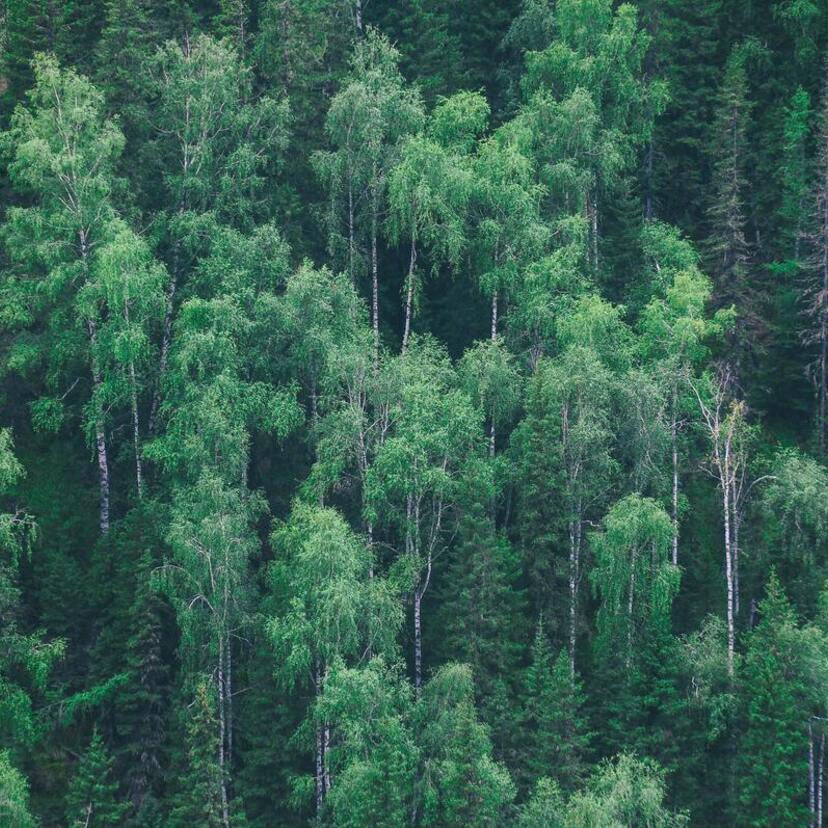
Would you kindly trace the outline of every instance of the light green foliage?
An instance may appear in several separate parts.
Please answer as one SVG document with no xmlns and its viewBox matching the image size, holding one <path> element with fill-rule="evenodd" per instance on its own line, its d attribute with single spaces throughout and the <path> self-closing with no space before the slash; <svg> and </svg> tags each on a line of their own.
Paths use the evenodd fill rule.
<svg viewBox="0 0 828 828">
<path fill-rule="evenodd" d="M 602 602 L 598 613 L 599 649 L 606 655 L 622 656 L 629 665 L 640 639 L 655 631 L 669 630 L 671 606 L 679 585 L 679 570 L 668 560 L 673 531 L 669 516 L 653 500 L 630 494 L 611 508 L 604 519 L 602 532 L 591 536 L 591 545 L 595 554 L 595 565 L 590 574 L 593 586 Z"/>
<path fill-rule="evenodd" d="M 357 245 L 374 244 L 381 212 L 385 209 L 389 173 L 397 159 L 401 142 L 407 136 L 418 131 L 424 120 L 422 104 L 416 90 L 406 86 L 398 67 L 399 53 L 382 33 L 372 29 L 356 46 L 352 58 L 350 72 L 329 107 L 324 129 L 333 148 L 317 154 L 314 162 L 328 192 L 331 206 L 328 221 L 329 246 L 337 262 L 346 264 L 352 279 L 362 274 Z"/>
<path fill-rule="evenodd" d="M 274 544 L 280 553 L 271 569 L 271 584 L 280 604 L 280 613 L 267 623 L 278 659 L 280 676 L 286 684 L 304 686 L 311 681 L 320 684 L 326 670 L 338 660 L 361 662 L 371 653 L 394 655 L 394 638 L 401 621 L 400 609 L 394 598 L 393 585 L 380 578 L 370 578 L 372 553 L 335 510 L 295 502 L 289 522 L 275 531 Z"/>
<path fill-rule="evenodd" d="M 157 115 L 161 132 L 159 151 L 165 164 L 164 181 L 168 194 L 167 206 L 173 239 L 185 240 L 190 250 L 198 243 L 196 217 L 212 211 L 218 221 L 247 229 L 263 201 L 263 173 L 270 166 L 279 162 L 287 140 L 288 104 L 266 96 L 252 97 L 252 73 L 230 44 L 203 35 L 187 41 L 184 47 L 171 40 L 158 51 L 153 69 L 159 102 Z"/>
<path fill-rule="evenodd" d="M 673 813 L 665 806 L 665 783 L 663 773 L 654 763 L 628 755 L 621 755 L 616 760 L 605 763 L 597 769 L 585 791 L 577 793 L 569 802 L 564 825 L 573 828 L 613 828 L 617 826 L 645 825 L 654 828 L 670 828 L 687 825 L 688 821 L 686 815 Z"/>
<path fill-rule="evenodd" d="M 3 752 L 0 756 L 0 816 L 9 828 L 34 828 L 38 823 L 32 815 L 29 806 L 29 787 L 24 777 L 11 763 L 7 753 Z"/>
<path fill-rule="evenodd" d="M 531 120 L 542 166 L 542 178 L 556 198 L 555 211 L 567 213 L 586 211 L 592 223 L 597 223 L 597 196 L 604 200 L 630 171 L 637 151 L 650 137 L 655 116 L 665 107 L 666 93 L 664 83 L 646 76 L 642 67 L 650 39 L 639 27 L 635 7 L 625 3 L 614 9 L 608 0 L 567 0 L 556 5 L 553 20 L 556 39 L 542 50 L 528 52 L 522 87 L 528 104 L 525 116 Z M 598 244 L 592 228 L 592 244 Z"/>
<path fill-rule="evenodd" d="M 453 497 L 458 471 L 483 445 L 482 414 L 458 385 L 454 369 L 443 349 L 430 339 L 419 339 L 414 341 L 406 352 L 389 363 L 386 368 L 392 381 L 393 396 L 388 400 L 388 435 L 380 447 L 366 479 L 367 517 L 374 522 L 382 516 L 406 543 L 405 550 L 419 557 L 422 566 L 439 546 L 442 533 L 447 527 L 441 525 L 442 513 Z"/>
<path fill-rule="evenodd" d="M 18 107 L 3 141 L 13 154 L 8 173 L 17 187 L 34 197 L 34 206 L 12 208 L 4 229 L 6 246 L 16 266 L 3 285 L 3 327 L 18 334 L 11 342 L 7 365 L 20 373 L 44 372 L 48 389 L 60 390 L 69 385 L 65 374 L 78 361 L 89 360 L 90 335 L 83 324 L 89 319 L 75 303 L 78 290 L 92 280 L 94 263 L 101 246 L 108 241 L 114 213 L 110 202 L 113 184 L 113 167 L 123 147 L 123 137 L 114 121 L 104 118 L 102 95 L 85 79 L 70 70 L 61 70 L 54 58 L 40 55 L 35 64 L 36 83 L 28 97 L 27 105 Z"/>
<path fill-rule="evenodd" d="M 410 688 L 397 670 L 388 667 L 381 658 L 373 658 L 364 668 L 349 668 L 340 663 L 335 663 L 326 682 L 325 691 L 317 706 L 316 715 L 332 729 L 336 741 L 330 757 L 331 772 L 337 781 L 326 800 L 326 808 L 330 810 L 332 825 L 344 828 L 360 828 L 368 824 L 384 828 L 391 828 L 408 822 L 414 799 L 414 783 L 418 753 L 411 725 L 412 702 Z"/>
</svg>

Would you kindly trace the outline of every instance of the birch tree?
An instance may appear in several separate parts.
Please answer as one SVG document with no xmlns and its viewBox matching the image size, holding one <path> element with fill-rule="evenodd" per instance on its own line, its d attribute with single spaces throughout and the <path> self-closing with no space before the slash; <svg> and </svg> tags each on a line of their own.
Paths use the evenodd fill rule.
<svg viewBox="0 0 828 828">
<path fill-rule="evenodd" d="M 422 602 L 432 580 L 435 559 L 443 550 L 452 530 L 451 514 L 456 495 L 458 477 L 465 463 L 481 451 L 483 438 L 482 415 L 458 386 L 455 373 L 443 350 L 430 340 L 415 340 L 405 352 L 386 367 L 397 379 L 395 395 L 389 402 L 388 434 L 379 448 L 366 477 L 366 518 L 375 525 L 381 521 L 393 534 L 398 555 L 409 561 L 414 573 L 412 592 L 413 608 L 414 684 L 419 694 L 423 681 Z"/>
<path fill-rule="evenodd" d="M 338 735 L 330 726 L 337 717 L 331 696 L 325 699 L 326 687 L 333 669 L 366 664 L 374 654 L 386 654 L 393 658 L 396 634 L 402 619 L 399 605 L 390 582 L 371 577 L 373 552 L 354 534 L 337 511 L 296 502 L 289 523 L 275 530 L 274 542 L 279 554 L 271 569 L 271 583 L 280 604 L 279 614 L 268 620 L 268 630 L 279 661 L 278 674 L 287 687 L 312 687 L 317 706 L 312 712 L 315 734 L 315 766 L 313 782 L 317 819 L 322 820 L 324 802 L 334 783 L 329 753 Z"/>
<path fill-rule="evenodd" d="M 100 359 L 97 315 L 79 314 L 76 303 L 78 290 L 92 281 L 96 258 L 107 238 L 115 215 L 111 201 L 115 164 L 123 147 L 123 137 L 114 121 L 105 118 L 102 96 L 88 81 L 71 70 L 62 70 L 53 57 L 39 56 L 34 64 L 35 84 L 28 97 L 28 104 L 15 110 L 10 130 L 2 138 L 14 157 L 8 168 L 13 183 L 33 196 L 34 205 L 10 209 L 5 235 L 6 246 L 18 270 L 7 286 L 8 318 L 18 335 L 9 357 L 10 365 L 22 373 L 45 369 L 50 384 L 61 403 L 83 379 L 81 371 L 88 374 L 84 419 L 94 442 L 98 471 L 100 533 L 106 535 L 110 525 L 110 461 L 102 387 L 105 379 Z"/>
<path fill-rule="evenodd" d="M 728 670 L 731 679 L 734 675 L 735 629 L 738 599 L 739 531 L 742 518 L 743 498 L 745 488 L 747 456 L 745 452 L 746 408 L 745 402 L 733 396 L 733 374 L 725 367 L 715 378 L 710 379 L 706 389 L 698 383 L 692 386 L 700 410 L 702 427 L 709 443 L 709 468 L 718 485 L 721 501 L 722 530 L 724 539 Z"/>
<path fill-rule="evenodd" d="M 344 246 L 344 262 L 353 280 L 363 273 L 358 258 L 364 245 L 368 247 L 367 258 L 370 277 L 371 317 L 377 351 L 380 339 L 379 318 L 380 297 L 379 252 L 379 234 L 387 208 L 388 175 L 398 156 L 401 140 L 421 128 L 424 116 L 419 94 L 406 85 L 398 69 L 399 53 L 384 36 L 374 30 L 368 30 L 365 37 L 357 43 L 353 54 L 350 73 L 331 103 L 324 128 L 333 149 L 316 154 L 316 165 L 320 176 L 328 191 L 330 206 L 328 225 L 329 244 L 334 255 Z"/>
</svg>

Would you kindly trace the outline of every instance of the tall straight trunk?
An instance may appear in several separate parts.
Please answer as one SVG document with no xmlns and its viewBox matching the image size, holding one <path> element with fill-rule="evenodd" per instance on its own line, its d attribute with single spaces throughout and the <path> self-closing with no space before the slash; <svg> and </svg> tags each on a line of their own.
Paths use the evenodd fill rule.
<svg viewBox="0 0 828 828">
<path fill-rule="evenodd" d="M 492 342 L 497 341 L 498 331 L 498 291 L 494 290 L 492 297 L 490 336 Z M 489 456 L 494 458 L 496 449 L 496 427 L 493 415 L 490 420 L 489 429 Z"/>
<path fill-rule="evenodd" d="M 672 394 L 671 411 L 671 449 L 672 471 L 672 493 L 671 516 L 673 528 L 672 549 L 672 562 L 674 566 L 678 566 L 678 543 L 679 523 L 678 514 L 679 492 L 678 453 L 678 447 L 677 434 L 678 430 L 677 415 L 677 389 L 674 383 Z"/>
<path fill-rule="evenodd" d="M 734 608 L 734 591 L 733 554 L 731 528 L 731 487 L 729 477 L 729 456 L 730 448 L 728 444 L 725 448 L 725 468 L 728 472 L 722 486 L 725 554 L 726 583 L 727 593 L 727 632 L 728 646 L 727 663 L 728 675 L 732 678 L 734 673 L 735 633 Z"/>
<path fill-rule="evenodd" d="M 599 226 L 598 219 L 598 210 L 597 197 L 594 193 L 590 193 L 587 197 L 587 212 L 589 221 L 590 233 L 590 241 L 591 263 L 593 270 L 597 271 L 598 267 L 598 230 Z"/>
<path fill-rule="evenodd" d="M 359 38 L 363 37 L 364 33 L 363 10 L 363 4 L 362 0 L 355 0 L 354 4 L 355 24 L 357 36 Z"/>
<path fill-rule="evenodd" d="M 226 645 L 223 632 L 219 638 L 219 654 L 217 671 L 219 720 L 218 761 L 220 774 L 220 791 L 222 810 L 222 822 L 225 828 L 229 828 L 229 807 L 227 789 L 226 766 L 226 715 L 225 700 L 226 696 L 224 666 L 225 653 L 224 649 Z"/>
<path fill-rule="evenodd" d="M 99 527 L 102 535 L 106 535 L 110 527 L 110 486 L 108 457 L 104 423 L 101 411 L 97 411 L 95 425 L 96 445 L 99 479 Z M 96 353 L 97 337 L 97 327 L 95 321 L 90 319 L 87 323 L 91 352 L 91 369 L 93 384 L 93 394 L 98 397 L 102 384 L 102 377 Z M 80 253 L 85 283 L 89 281 L 89 240 L 85 229 L 80 229 L 78 236 Z"/>
<path fill-rule="evenodd" d="M 577 629 L 577 604 L 579 557 L 576 540 L 575 520 L 569 520 L 569 543 L 570 547 L 569 554 L 569 650 L 570 674 L 574 679 L 575 673 L 575 660 Z"/>
<path fill-rule="evenodd" d="M 819 340 L 820 352 L 819 359 L 818 434 L 819 444 L 821 452 L 824 458 L 828 452 L 828 238 L 826 238 L 823 248 L 822 263 L 822 275 L 821 298 L 819 309 Z M 825 231 L 828 235 L 828 198 L 826 197 L 824 215 Z"/>
<path fill-rule="evenodd" d="M 136 472 L 136 485 L 138 498 L 142 500 L 143 490 L 143 479 L 140 440 L 140 425 L 138 403 L 137 380 L 134 361 L 130 358 L 129 367 L 131 408 L 133 432 L 133 438 Z M 124 319 L 128 327 L 130 322 L 129 307 L 129 302 L 125 298 L 124 305 Z"/>
<path fill-rule="evenodd" d="M 406 350 L 410 333 L 415 280 L 415 268 L 417 255 L 416 246 L 416 238 L 414 228 L 412 228 L 410 251 L 409 264 L 407 278 L 404 329 L 402 347 L 403 352 Z"/>
<path fill-rule="evenodd" d="M 628 674 L 630 669 L 632 652 L 633 636 L 633 616 L 635 595 L 636 577 L 637 547 L 633 547 L 631 559 L 631 566 L 629 587 L 627 613 L 628 619 L 627 642 L 626 667 Z"/>
<path fill-rule="evenodd" d="M 106 535 L 110 527 L 110 485 L 108 457 L 104 423 L 101 412 L 97 411 L 95 415 L 95 429 L 99 484 L 99 527 L 102 535 Z M 94 320 L 88 320 L 88 330 L 92 351 L 91 368 L 93 383 L 93 394 L 98 397 L 102 384 L 102 378 L 96 354 L 97 329 Z"/>
<path fill-rule="evenodd" d="M 150 434 L 155 434 L 157 419 L 161 401 L 161 386 L 166 373 L 169 357 L 174 309 L 174 305 L 179 276 L 179 244 L 176 240 L 175 245 L 169 285 L 166 298 L 165 309 L 162 331 L 162 337 L 159 360 L 157 385 L 151 405 L 148 426 Z M 179 210 L 179 215 L 184 211 Z"/>
<path fill-rule="evenodd" d="M 110 527 L 110 483 L 107 448 L 104 425 L 102 417 L 98 411 L 96 415 L 95 429 L 96 433 L 96 447 L 99 477 L 99 527 L 102 535 L 106 535 Z M 100 390 L 102 380 L 96 360 L 93 360 L 93 386 L 96 393 Z"/>
<path fill-rule="evenodd" d="M 415 691 L 418 699 L 421 693 L 422 677 L 422 632 L 421 609 L 422 593 L 419 586 L 415 589 L 414 596 L 414 661 L 415 683 Z"/>
<path fill-rule="evenodd" d="M 131 401 L 133 436 L 136 472 L 136 481 L 137 493 L 139 500 L 143 497 L 143 478 L 141 452 L 140 427 L 136 375 L 134 363 L 130 361 L 129 369 L 130 373 L 131 393 Z"/>
<path fill-rule="evenodd" d="M 232 679 L 233 666 L 232 659 L 232 645 L 228 636 L 225 654 L 225 689 L 226 717 L 227 729 L 226 736 L 228 773 L 233 761 L 234 721 Z"/>
<path fill-rule="evenodd" d="M 823 730 L 820 736 L 820 745 L 818 759 L 817 782 L 817 791 L 816 822 L 817 828 L 822 828 L 823 824 L 823 802 L 824 780 L 825 735 Z"/>
<path fill-rule="evenodd" d="M 324 792 L 326 797 L 331 789 L 330 756 L 329 758 L 331 743 L 331 730 L 329 722 L 326 719 L 323 729 L 323 743 L 322 748 L 323 770 Z M 327 683 L 329 668 L 326 666 L 324 673 L 324 681 Z"/>
<path fill-rule="evenodd" d="M 732 544 L 733 580 L 734 604 L 734 612 L 737 616 L 740 611 L 740 573 L 739 566 L 740 544 L 740 531 L 741 517 L 737 491 L 735 475 L 734 475 L 732 484 L 733 490 L 731 497 L 732 518 L 731 522 Z"/>
<path fill-rule="evenodd" d="M 324 748 L 322 724 L 317 721 L 315 728 L 316 754 L 315 759 L 315 787 L 316 815 L 317 823 L 320 823 L 325 794 L 324 783 L 324 758 L 323 754 Z M 314 675 L 315 693 L 317 702 L 322 692 L 322 674 L 318 656 L 315 665 Z"/>
<path fill-rule="evenodd" d="M 371 259 L 372 281 L 372 322 L 374 338 L 374 365 L 377 366 L 379 362 L 379 313 L 378 262 L 377 239 L 378 206 L 376 202 L 376 196 L 374 196 L 372 211 L 371 228 Z"/>
<path fill-rule="evenodd" d="M 816 775 L 815 759 L 814 740 L 812 721 L 809 721 L 808 726 L 808 793 L 809 811 L 811 816 L 809 824 L 811 828 L 815 828 L 816 820 L 816 793 L 815 789 Z"/>
<path fill-rule="evenodd" d="M 654 140 L 651 134 L 649 139 L 645 159 L 645 199 L 644 216 L 645 220 L 651 220 L 654 215 L 653 182 L 654 154 Z"/>
<path fill-rule="evenodd" d="M 355 252 L 354 204 L 353 195 L 353 183 L 349 173 L 348 194 L 348 222 L 349 244 L 349 274 L 353 285 L 355 282 L 355 272 L 354 268 Z"/>
</svg>

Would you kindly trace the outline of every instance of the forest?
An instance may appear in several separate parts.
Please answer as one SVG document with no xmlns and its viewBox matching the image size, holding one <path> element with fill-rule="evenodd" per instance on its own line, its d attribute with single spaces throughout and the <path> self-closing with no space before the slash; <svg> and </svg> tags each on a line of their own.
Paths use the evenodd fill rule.
<svg viewBox="0 0 828 828">
<path fill-rule="evenodd" d="M 0 826 L 4 828 L 644 828 L 824 826 L 828 722 L 828 2 L 821 0 L 39 0 L 0 0 Z"/>
</svg>

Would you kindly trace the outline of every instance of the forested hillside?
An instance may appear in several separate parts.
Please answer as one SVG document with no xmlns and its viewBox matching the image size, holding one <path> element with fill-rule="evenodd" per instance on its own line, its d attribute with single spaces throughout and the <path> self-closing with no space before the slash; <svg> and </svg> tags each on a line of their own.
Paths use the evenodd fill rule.
<svg viewBox="0 0 828 828">
<path fill-rule="evenodd" d="M 581 828 L 755 826 L 823 828 L 828 694 L 828 4 L 823 0 L 238 0 L 1 0 L 0 34 L 0 825 L 12 828 L 293 828 Z"/>
</svg>

